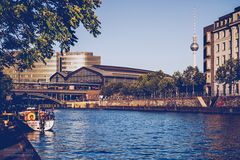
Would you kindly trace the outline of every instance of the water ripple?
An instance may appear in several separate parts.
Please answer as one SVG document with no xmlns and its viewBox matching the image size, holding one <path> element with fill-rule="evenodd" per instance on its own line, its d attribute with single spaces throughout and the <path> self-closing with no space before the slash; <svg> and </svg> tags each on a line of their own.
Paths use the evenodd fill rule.
<svg viewBox="0 0 240 160">
<path fill-rule="evenodd" d="M 220 160 L 229 159 L 238 159 L 240 154 L 240 124 L 239 117 L 234 115 L 212 115 L 202 114 L 145 112 L 90 110 L 56 110 L 56 122 L 54 128 L 54 132 L 46 132 L 43 134 L 36 132 L 29 133 L 27 136 L 43 159 L 80 159 L 85 160 L 128 159 L 158 159 L 162 160 L 187 159 L 216 159 Z"/>
</svg>

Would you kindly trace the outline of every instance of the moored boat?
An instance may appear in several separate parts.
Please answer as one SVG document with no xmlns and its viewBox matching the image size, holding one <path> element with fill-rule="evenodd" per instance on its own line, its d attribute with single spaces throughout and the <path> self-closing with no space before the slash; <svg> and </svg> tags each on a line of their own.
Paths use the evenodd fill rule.
<svg viewBox="0 0 240 160">
<path fill-rule="evenodd" d="M 30 128 L 35 131 L 47 131 L 52 129 L 54 125 L 54 113 L 52 109 L 46 109 L 44 110 L 32 108 L 28 108 L 27 110 L 19 113 L 19 117 L 23 122 L 25 124 Z"/>
</svg>

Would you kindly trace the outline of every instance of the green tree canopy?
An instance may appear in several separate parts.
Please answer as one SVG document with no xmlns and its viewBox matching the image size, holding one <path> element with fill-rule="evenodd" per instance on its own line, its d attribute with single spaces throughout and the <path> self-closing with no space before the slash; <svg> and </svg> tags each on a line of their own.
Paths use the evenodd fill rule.
<svg viewBox="0 0 240 160">
<path fill-rule="evenodd" d="M 240 80 L 240 61 L 236 59 L 229 59 L 226 63 L 218 68 L 216 72 L 216 78 L 217 82 L 222 83 L 224 84 L 222 85 L 229 85 L 230 92 L 232 92 L 232 87 L 231 87 L 233 84 L 233 90 L 235 90 L 235 86 L 236 82 Z"/>
<path fill-rule="evenodd" d="M 6 102 L 6 97 L 9 93 L 12 88 L 12 81 L 10 77 L 2 72 L 1 70 L 0 72 L 0 106 L 1 104 L 0 110 L 6 107 L 7 101 Z"/>
<path fill-rule="evenodd" d="M 173 96 L 178 93 L 192 93 L 194 87 L 194 91 L 198 93 L 203 93 L 203 89 L 205 84 L 205 77 L 203 73 L 198 70 L 200 69 L 189 66 L 183 73 L 179 72 L 180 71 L 176 72 L 171 76 L 166 74 L 162 71 L 161 70 L 157 72 L 151 72 L 147 74 L 140 76 L 137 81 L 131 84 L 127 83 L 109 83 L 102 88 L 102 94 L 105 96 L 110 96 L 114 94 L 120 94 L 126 96 L 130 95 L 133 96 L 142 98 L 143 97 L 166 97 Z"/>
<path fill-rule="evenodd" d="M 229 60 L 223 65 L 219 67 L 218 68 L 216 72 L 216 80 L 220 83 L 224 83 L 224 85 L 228 84 L 230 85 L 234 83 L 235 81 L 240 80 L 238 75 L 239 73 L 240 68 L 239 61 L 237 60 L 233 60 L 231 59 Z"/>
<path fill-rule="evenodd" d="M 164 94 L 165 96 L 169 96 L 174 95 L 172 94 L 176 92 L 176 87 L 175 83 L 176 84 L 173 78 L 171 77 L 165 77 L 161 79 L 158 84 L 159 90 L 159 92 Z"/>
<path fill-rule="evenodd" d="M 203 93 L 205 82 L 205 77 L 203 73 L 199 71 L 199 70 L 197 67 L 195 68 L 191 66 L 188 66 L 182 73 L 178 71 L 173 74 L 173 76 L 172 76 L 175 81 L 177 89 L 179 93 L 192 93 L 194 88 L 194 92 Z"/>
<path fill-rule="evenodd" d="M 103 86 L 102 91 L 101 89 L 101 94 L 105 96 L 109 96 L 113 95 L 117 93 L 120 93 L 121 89 L 125 86 L 121 83 L 117 82 L 109 82 L 107 85 Z"/>
<path fill-rule="evenodd" d="M 100 23 L 95 13 L 96 8 L 100 7 L 100 0 L 1 0 L 0 3 L 0 69 L 6 66 L 10 66 L 16 64 L 21 69 L 25 69 L 33 66 L 34 62 L 39 61 L 44 61 L 45 58 L 49 58 L 54 54 L 53 45 L 59 44 L 61 52 L 68 51 L 70 50 L 70 46 L 74 45 L 78 39 L 76 36 L 75 30 L 82 24 L 86 30 L 90 32 L 95 37 L 100 34 L 99 27 L 100 29 Z"/>
<path fill-rule="evenodd" d="M 183 75 L 181 72 L 177 71 L 178 72 L 174 72 L 174 74 L 172 76 L 175 82 L 176 87 L 178 91 L 178 92 L 182 93 L 180 92 L 185 92 L 186 88 L 185 87 L 185 83 Z"/>
</svg>

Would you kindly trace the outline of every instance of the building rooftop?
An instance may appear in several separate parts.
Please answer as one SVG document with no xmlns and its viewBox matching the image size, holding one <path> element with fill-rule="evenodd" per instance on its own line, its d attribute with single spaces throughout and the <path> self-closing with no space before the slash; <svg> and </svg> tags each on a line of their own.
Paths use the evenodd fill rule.
<svg viewBox="0 0 240 160">
<path fill-rule="evenodd" d="M 145 74 L 153 71 L 140 69 L 125 67 L 114 66 L 100 65 L 93 65 L 92 67 L 102 70 L 106 71 L 115 72 L 120 72 L 135 73 L 140 73 Z"/>
<path fill-rule="evenodd" d="M 65 78 L 66 79 L 67 79 L 76 73 L 84 69 L 89 70 L 90 70 L 99 74 L 105 77 L 109 77 L 124 78 L 137 78 L 141 75 L 149 73 L 154 71 L 140 69 L 124 67 L 115 66 L 97 65 L 92 65 L 94 66 L 86 67 L 82 67 L 72 72 L 56 72 L 56 73 L 52 75 L 50 79 L 54 76 L 54 75 L 59 74 Z"/>
<path fill-rule="evenodd" d="M 63 52 L 63 55 L 78 55 L 89 56 L 93 56 L 93 52 Z M 56 53 L 61 54 L 59 52 Z"/>
</svg>

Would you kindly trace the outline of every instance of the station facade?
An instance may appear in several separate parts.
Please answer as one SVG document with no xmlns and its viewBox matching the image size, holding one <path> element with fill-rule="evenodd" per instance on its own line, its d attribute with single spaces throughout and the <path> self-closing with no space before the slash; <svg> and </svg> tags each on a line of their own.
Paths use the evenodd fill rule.
<svg viewBox="0 0 240 160">
<path fill-rule="evenodd" d="M 72 72 L 57 72 L 50 77 L 50 82 L 53 83 L 72 85 L 71 89 L 80 89 L 76 87 L 80 84 L 90 84 L 92 85 L 87 87 L 92 87 L 92 89 L 100 89 L 101 86 L 106 84 L 110 82 L 118 82 L 127 83 L 135 81 L 142 75 L 150 73 L 152 71 L 146 70 L 123 67 L 114 66 L 98 65 L 94 65 L 92 66 L 86 67 L 82 67 Z"/>
</svg>

